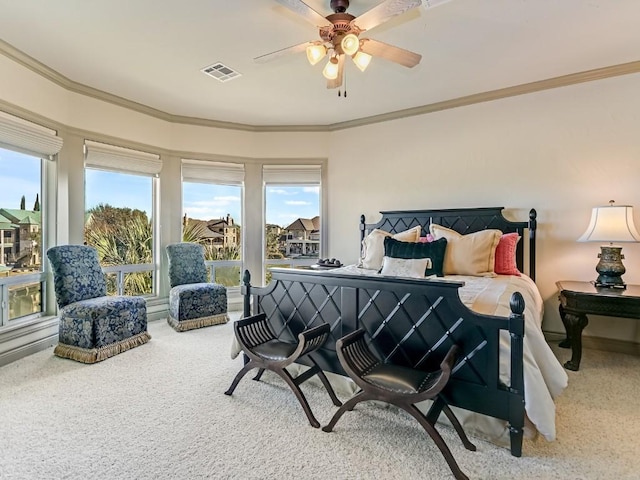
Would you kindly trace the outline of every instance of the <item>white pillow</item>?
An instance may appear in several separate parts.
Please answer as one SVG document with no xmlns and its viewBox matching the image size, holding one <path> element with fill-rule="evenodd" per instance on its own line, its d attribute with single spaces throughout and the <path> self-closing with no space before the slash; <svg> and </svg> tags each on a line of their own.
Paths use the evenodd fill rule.
<svg viewBox="0 0 640 480">
<path fill-rule="evenodd" d="M 435 239 L 446 238 L 448 243 L 445 252 L 443 272 L 447 275 L 495 276 L 495 251 L 502 235 L 502 231 L 495 229 L 488 229 L 464 235 L 442 226 L 435 224 L 430 224 L 430 232 Z"/>
<path fill-rule="evenodd" d="M 383 230 L 375 229 L 363 240 L 363 249 L 361 261 L 359 266 L 365 269 L 369 269 L 380 270 L 384 255 L 384 237 L 391 237 L 397 240 L 407 242 L 416 242 L 420 239 L 421 227 L 419 225 L 410 229 L 393 235 Z"/>
<path fill-rule="evenodd" d="M 380 272 L 382 275 L 386 275 L 402 277 L 421 278 L 425 278 L 425 272 L 427 268 L 431 268 L 431 258 L 411 259 L 403 259 L 384 256 L 383 261 L 382 268 Z"/>
</svg>

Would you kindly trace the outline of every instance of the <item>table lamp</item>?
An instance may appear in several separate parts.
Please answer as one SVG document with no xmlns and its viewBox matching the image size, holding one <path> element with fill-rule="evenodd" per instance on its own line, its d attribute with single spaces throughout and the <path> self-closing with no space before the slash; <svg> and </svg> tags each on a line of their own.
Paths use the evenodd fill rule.
<svg viewBox="0 0 640 480">
<path fill-rule="evenodd" d="M 613 245 L 614 242 L 640 242 L 640 236 L 634 224 L 633 213 L 633 207 L 628 205 L 615 205 L 612 199 L 608 205 L 593 208 L 590 222 L 585 232 L 577 241 L 584 242 L 609 242 L 609 245 L 602 245 L 596 270 L 599 275 L 594 283 L 596 287 L 619 288 L 627 288 L 621 276 L 627 271 L 622 262 L 625 256 L 621 253 L 622 247 Z"/>
</svg>

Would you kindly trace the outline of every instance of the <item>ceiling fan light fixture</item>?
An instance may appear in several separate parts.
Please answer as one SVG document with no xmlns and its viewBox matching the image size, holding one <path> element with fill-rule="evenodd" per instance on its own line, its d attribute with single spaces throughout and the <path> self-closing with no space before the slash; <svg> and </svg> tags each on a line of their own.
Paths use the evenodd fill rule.
<svg viewBox="0 0 640 480">
<path fill-rule="evenodd" d="M 344 36 L 341 41 L 341 46 L 344 53 L 348 55 L 354 55 L 358 50 L 360 46 L 358 37 L 355 34 L 351 33 Z"/>
<path fill-rule="evenodd" d="M 338 66 L 338 62 L 336 57 L 332 57 L 327 63 L 322 72 L 324 77 L 328 80 L 333 80 L 337 79 L 339 67 Z"/>
<path fill-rule="evenodd" d="M 372 56 L 368 54 L 361 51 L 358 51 L 352 58 L 356 66 L 363 72 L 365 71 L 369 64 L 372 58 Z"/>
<path fill-rule="evenodd" d="M 306 50 L 307 54 L 307 58 L 310 64 L 314 65 L 324 58 L 327 53 L 327 48 L 323 45 L 309 45 Z"/>
</svg>

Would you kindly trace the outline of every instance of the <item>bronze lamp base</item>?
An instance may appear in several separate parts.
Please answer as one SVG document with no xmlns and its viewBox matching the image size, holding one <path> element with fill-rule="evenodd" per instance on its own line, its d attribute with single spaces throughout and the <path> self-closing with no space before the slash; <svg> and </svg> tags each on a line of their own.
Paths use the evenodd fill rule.
<svg viewBox="0 0 640 480">
<path fill-rule="evenodd" d="M 595 269 L 599 274 L 595 282 L 595 287 L 616 288 L 626 288 L 626 285 L 622 279 L 622 275 L 627 272 L 621 260 L 625 257 L 621 253 L 622 247 L 614 246 L 601 246 L 601 253 L 598 255 L 599 261 Z"/>
</svg>

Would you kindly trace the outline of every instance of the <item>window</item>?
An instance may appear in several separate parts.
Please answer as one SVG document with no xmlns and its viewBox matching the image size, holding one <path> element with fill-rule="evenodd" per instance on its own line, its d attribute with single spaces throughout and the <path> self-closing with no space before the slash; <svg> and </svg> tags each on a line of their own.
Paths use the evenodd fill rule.
<svg viewBox="0 0 640 480">
<path fill-rule="evenodd" d="M 157 214 L 155 210 L 157 185 L 161 163 L 157 155 L 86 141 L 85 179 L 85 223 L 84 242 L 97 249 L 101 264 L 107 275 L 107 293 L 111 295 L 153 295 L 156 291 L 156 236 L 155 219 Z"/>
<path fill-rule="evenodd" d="M 229 163 L 183 160 L 182 169 L 183 241 L 201 243 L 205 249 L 205 260 L 210 270 L 211 280 L 229 287 L 238 287 L 240 283 L 242 264 L 242 208 L 244 169 L 242 165 Z"/>
<path fill-rule="evenodd" d="M 51 157 L 62 148 L 62 140 L 55 136 L 55 131 L 4 113 L 0 112 L 0 305 L 0 327 L 16 321 L 41 316 L 45 309 L 44 298 L 46 279 L 44 272 L 44 259 L 47 246 L 45 240 L 46 215 L 45 176 L 50 169 Z"/>
<path fill-rule="evenodd" d="M 266 276 L 265 280 L 269 282 L 268 268 L 273 266 L 284 267 L 313 264 L 319 259 L 321 244 L 320 192 L 320 167 L 316 165 L 264 165 L 263 170 L 265 205 L 264 257 Z"/>
</svg>

